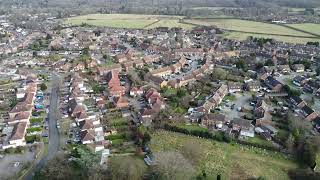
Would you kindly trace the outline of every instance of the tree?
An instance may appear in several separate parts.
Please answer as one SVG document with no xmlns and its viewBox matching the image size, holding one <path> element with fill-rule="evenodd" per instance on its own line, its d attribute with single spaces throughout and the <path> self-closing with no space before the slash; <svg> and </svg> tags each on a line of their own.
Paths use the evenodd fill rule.
<svg viewBox="0 0 320 180">
<path fill-rule="evenodd" d="M 307 141 L 303 147 L 303 151 L 300 153 L 299 153 L 301 157 L 300 158 L 301 162 L 311 168 L 313 168 L 315 166 L 316 162 L 316 150 L 314 146 L 309 142 L 308 143 Z"/>
<path fill-rule="evenodd" d="M 184 179 L 189 179 L 194 176 L 195 171 L 192 165 L 188 160 L 183 157 L 183 155 L 177 152 L 160 152 L 162 153 L 157 153 L 154 155 L 155 157 L 156 166 L 154 168 L 155 171 L 161 179 L 169 180 Z"/>
<path fill-rule="evenodd" d="M 147 132 L 145 132 L 143 136 L 142 143 L 143 146 L 147 145 L 151 140 L 151 137 L 149 133 Z"/>
<path fill-rule="evenodd" d="M 40 86 L 41 91 L 46 91 L 47 89 L 47 85 L 44 83 L 43 82 Z"/>
<path fill-rule="evenodd" d="M 182 151 L 183 156 L 191 162 L 195 166 L 199 164 L 201 160 L 204 155 L 204 153 L 199 143 L 195 141 L 189 141 L 183 146 Z"/>
<path fill-rule="evenodd" d="M 72 167 L 72 163 L 67 160 L 67 157 L 61 154 L 58 154 L 58 155 L 48 162 L 46 166 L 39 172 L 38 171 L 33 179 L 38 180 L 44 179 L 53 180 L 64 180 L 66 179 L 75 180 L 77 179 L 82 180 L 86 179 L 85 174 L 80 171 L 75 171 Z"/>
<path fill-rule="evenodd" d="M 123 157 L 114 157 L 110 159 L 110 166 L 109 164 L 112 179 L 115 180 L 140 180 L 142 179 L 144 174 L 146 171 L 146 167 L 143 161 L 138 158 L 134 158 L 130 156 L 127 156 Z"/>
<path fill-rule="evenodd" d="M 295 151 L 294 150 L 295 141 L 294 137 L 291 133 L 286 141 L 286 146 L 287 150 L 291 153 Z"/>
<path fill-rule="evenodd" d="M 236 67 L 240 69 L 245 70 L 247 69 L 247 66 L 244 59 L 240 59 L 240 60 L 236 62 Z"/>
</svg>

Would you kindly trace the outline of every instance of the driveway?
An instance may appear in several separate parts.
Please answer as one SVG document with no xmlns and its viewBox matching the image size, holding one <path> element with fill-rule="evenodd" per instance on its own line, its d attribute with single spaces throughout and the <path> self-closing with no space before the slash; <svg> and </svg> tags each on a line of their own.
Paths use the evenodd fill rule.
<svg viewBox="0 0 320 180">
<path fill-rule="evenodd" d="M 251 95 L 247 93 L 242 94 L 244 95 L 237 93 L 235 93 L 236 99 L 235 101 L 228 102 L 226 103 L 222 102 L 220 106 L 221 106 L 221 112 L 226 115 L 229 120 L 233 120 L 234 118 L 238 118 L 242 116 L 244 114 L 236 110 L 240 107 L 242 107 L 249 104 L 249 100 L 251 99 Z M 233 109 L 231 109 L 231 105 L 234 104 L 235 104 Z M 229 104 L 229 107 L 227 107 L 223 104 Z"/>
</svg>

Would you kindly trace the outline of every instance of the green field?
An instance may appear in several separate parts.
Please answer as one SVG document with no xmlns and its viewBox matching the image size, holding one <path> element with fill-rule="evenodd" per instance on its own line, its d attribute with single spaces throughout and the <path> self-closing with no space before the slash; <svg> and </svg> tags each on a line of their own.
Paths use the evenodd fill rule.
<svg viewBox="0 0 320 180">
<path fill-rule="evenodd" d="M 320 35 L 320 24 L 305 23 L 303 24 L 293 24 L 287 25 L 291 27 L 292 27 L 306 31 Z"/>
<path fill-rule="evenodd" d="M 309 41 L 320 41 L 320 39 L 315 37 L 311 34 L 292 29 L 281 25 L 237 19 L 221 18 L 212 19 L 204 18 L 200 18 L 198 19 L 192 19 L 184 20 L 185 22 L 197 25 L 205 25 L 207 26 L 214 25 L 220 28 L 228 30 L 232 30 L 232 32 L 226 32 L 223 37 L 232 39 L 243 40 L 247 39 L 249 36 L 267 38 L 272 38 L 280 41 L 292 43 L 299 43 L 304 44 Z M 195 26 L 178 22 L 185 17 L 181 16 L 153 15 L 122 14 L 89 14 L 91 15 L 78 16 L 66 19 L 65 20 L 65 24 L 80 25 L 84 23 L 91 25 L 98 26 L 118 28 L 141 29 L 149 29 L 159 27 L 170 27 L 168 28 L 178 27 L 189 30 Z M 312 24 L 303 24 L 287 25 L 312 33 L 316 33 L 320 34 L 320 25 L 316 24 Z"/>
<path fill-rule="evenodd" d="M 66 19 L 65 24 L 80 25 L 84 23 L 91 25 L 98 26 L 103 26 L 107 27 L 136 29 L 149 28 L 153 28 L 163 26 L 170 27 L 180 27 L 189 29 L 193 27 L 192 26 L 179 23 L 179 19 L 183 19 L 183 16 L 177 16 L 155 15 L 147 15 L 127 14 L 91 14 L 89 15 L 79 16 Z"/>
<path fill-rule="evenodd" d="M 231 39 L 241 40 L 245 40 L 250 36 L 260 38 L 271 38 L 276 40 L 290 43 L 294 43 L 305 44 L 310 41 L 320 41 L 320 39 L 312 38 L 302 38 L 296 37 L 282 36 L 270 35 L 266 35 L 250 33 L 231 32 L 230 32 L 226 32 L 226 33 L 222 35 L 223 37 Z"/>
<path fill-rule="evenodd" d="M 173 27 L 177 27 L 189 30 L 190 28 L 191 30 L 194 26 L 187 24 L 185 24 L 179 23 L 179 19 L 164 19 L 160 20 L 160 21 L 153 24 L 147 27 L 149 29 L 155 28 L 158 27 L 168 27 L 172 28 Z"/>
<path fill-rule="evenodd" d="M 320 41 L 319 39 L 308 33 L 306 33 L 279 25 L 260 22 L 256 22 L 252 21 L 236 19 L 207 19 L 197 19 L 185 20 L 185 22 L 200 25 L 204 25 L 208 26 L 213 25 L 223 29 L 235 31 L 236 32 L 228 32 L 224 34 L 224 37 L 232 39 L 243 40 L 247 39 L 249 36 L 267 38 L 272 38 L 280 41 L 292 43 L 300 43 L 304 44 L 309 41 Z M 295 27 L 302 30 L 314 33 L 320 32 L 320 25 L 312 24 L 299 24 L 295 25 L 289 25 Z"/>
<path fill-rule="evenodd" d="M 283 35 L 304 36 L 309 36 L 311 35 L 301 32 L 297 31 L 284 27 L 275 24 L 271 24 L 259 22 L 250 21 L 237 19 L 194 19 L 192 20 L 186 20 L 186 22 L 190 22 L 195 24 L 204 25 L 214 25 L 223 29 L 239 31 L 258 33 L 271 34 Z"/>
<path fill-rule="evenodd" d="M 235 144 L 230 144 L 207 140 L 181 134 L 164 131 L 158 131 L 152 135 L 152 140 L 150 145 L 152 152 L 159 152 L 176 150 L 177 151 L 182 151 L 182 147 L 188 142 L 194 143 L 200 146 L 203 151 L 202 159 L 199 166 L 195 168 L 199 174 L 204 169 L 210 178 L 215 178 L 218 173 L 222 174 L 223 179 L 246 179 L 254 177 L 264 177 L 267 179 L 288 179 L 287 171 L 291 169 L 297 168 L 297 164 L 293 161 L 288 159 L 282 155 L 278 153 L 266 151 L 260 149 L 252 148 Z"/>
</svg>

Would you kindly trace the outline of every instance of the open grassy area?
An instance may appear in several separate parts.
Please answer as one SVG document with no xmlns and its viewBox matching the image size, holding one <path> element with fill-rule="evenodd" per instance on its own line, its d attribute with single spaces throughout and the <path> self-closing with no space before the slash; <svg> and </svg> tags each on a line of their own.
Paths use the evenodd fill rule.
<svg viewBox="0 0 320 180">
<path fill-rule="evenodd" d="M 287 170 L 297 168 L 297 164 L 291 160 L 278 153 L 266 151 L 260 149 L 252 148 L 235 144 L 220 143 L 215 141 L 202 139 L 177 133 L 168 132 L 166 131 L 159 131 L 152 134 L 152 140 L 150 145 L 152 152 L 170 151 L 174 150 L 181 151 L 183 146 L 188 142 L 193 142 L 200 145 L 200 147 L 203 151 L 202 160 L 200 164 L 196 169 L 198 174 L 204 169 L 209 177 L 215 178 L 218 173 L 222 174 L 223 179 L 245 179 L 254 177 L 256 178 L 261 176 L 267 179 L 288 179 Z"/>
<path fill-rule="evenodd" d="M 66 19 L 65 24 L 80 25 L 84 23 L 91 25 L 119 28 L 140 29 L 144 28 L 167 27 L 180 27 L 188 29 L 192 28 L 192 25 L 179 24 L 179 19 L 183 19 L 183 16 L 177 16 L 155 15 L 147 15 L 127 14 L 89 14 L 91 15 L 78 16 Z"/>
<path fill-rule="evenodd" d="M 187 24 L 183 24 L 179 22 L 179 19 L 162 19 L 164 20 L 160 20 L 160 21 L 153 24 L 147 27 L 147 29 L 150 29 L 158 27 L 167 27 L 171 28 L 173 27 L 177 27 L 185 29 L 189 29 L 188 30 L 193 28 L 195 26 Z"/>
<path fill-rule="evenodd" d="M 186 22 L 190 22 L 195 24 L 204 25 L 215 25 L 218 27 L 229 30 L 260 33 L 269 34 L 285 35 L 302 36 L 310 36 L 310 35 L 297 31 L 278 25 L 252 21 L 236 19 L 200 19 L 202 20 L 196 19 L 192 19 L 194 20 L 186 20 Z"/>
<path fill-rule="evenodd" d="M 309 38 L 291 37 L 287 36 L 269 35 L 257 34 L 251 33 L 233 32 L 228 32 L 222 35 L 226 38 L 240 40 L 245 40 L 250 36 L 260 38 L 271 38 L 279 41 L 291 43 L 305 44 L 310 41 L 320 41 L 320 39 L 313 38 Z"/>
<path fill-rule="evenodd" d="M 243 40 L 247 39 L 249 36 L 267 38 L 272 38 L 280 41 L 292 43 L 299 43 L 304 44 L 309 41 L 320 41 L 320 40 L 307 33 L 302 32 L 279 25 L 253 21 L 236 19 L 208 19 L 202 18 L 204 19 L 197 19 L 185 20 L 185 22 L 201 25 L 205 25 L 207 26 L 214 25 L 220 28 L 228 30 L 238 31 L 240 32 L 228 32 L 224 34 L 224 37 L 232 39 Z M 306 31 L 313 33 L 319 33 L 320 25 L 314 24 L 298 24 L 294 25 L 290 25 L 290 26 Z M 301 37 L 294 37 L 296 36 L 303 36 Z M 310 36 L 312 38 L 306 38 Z"/>
<path fill-rule="evenodd" d="M 289 24 L 288 26 L 303 30 L 309 32 L 313 33 L 318 34 L 320 35 L 320 24 L 304 23 L 302 24 Z"/>
<path fill-rule="evenodd" d="M 195 131 L 193 130 L 200 131 L 208 132 L 208 129 L 203 127 L 201 127 L 197 124 L 180 124 L 176 125 L 177 127 L 186 129 L 190 131 Z"/>
</svg>

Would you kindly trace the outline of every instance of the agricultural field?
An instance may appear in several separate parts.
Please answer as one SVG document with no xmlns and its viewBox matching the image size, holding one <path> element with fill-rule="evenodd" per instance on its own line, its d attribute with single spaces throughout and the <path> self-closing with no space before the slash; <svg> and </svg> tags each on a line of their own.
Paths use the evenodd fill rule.
<svg viewBox="0 0 320 180">
<path fill-rule="evenodd" d="M 253 33 L 271 34 L 282 35 L 303 36 L 305 36 L 310 37 L 311 35 L 301 32 L 297 31 L 281 26 L 275 24 L 271 24 L 259 22 L 245 20 L 235 19 L 194 19 L 190 20 L 184 20 L 187 22 L 200 25 L 208 25 L 206 26 L 214 25 L 222 29 L 231 30 L 244 32 Z"/>
<path fill-rule="evenodd" d="M 145 28 L 150 29 L 158 27 L 167 27 L 171 28 L 173 27 L 177 27 L 189 30 L 193 28 L 195 26 L 187 24 L 183 24 L 179 22 L 179 19 L 162 19 L 157 22 Z"/>
<path fill-rule="evenodd" d="M 303 30 L 304 31 L 310 32 L 312 33 L 319 34 L 320 36 L 320 24 L 304 23 L 302 24 L 289 24 L 288 26 Z"/>
<path fill-rule="evenodd" d="M 91 14 L 89 15 L 79 16 L 66 19 L 65 24 L 80 25 L 84 23 L 91 25 L 118 28 L 140 29 L 147 28 L 153 28 L 163 26 L 170 27 L 180 27 L 189 29 L 193 27 L 192 26 L 179 23 L 179 19 L 184 18 L 181 16 L 176 16 L 154 15 L 146 15 L 126 14 Z"/>
<path fill-rule="evenodd" d="M 267 179 L 289 179 L 287 174 L 288 170 L 296 168 L 298 165 L 292 160 L 278 153 L 263 150 L 256 148 L 250 148 L 245 146 L 241 146 L 237 144 L 228 144 L 194 137 L 166 131 L 158 131 L 154 133 L 153 132 L 150 147 L 153 152 L 178 151 L 183 152 L 183 147 L 187 142 L 197 144 L 202 151 L 202 159 L 196 169 L 199 175 L 203 169 L 210 178 L 215 178 L 217 174 L 221 174 L 223 178 L 221 179 L 243 179 L 263 177 Z"/>
<path fill-rule="evenodd" d="M 222 36 L 229 39 L 244 40 L 245 40 L 250 36 L 260 38 L 271 38 L 279 41 L 291 43 L 305 44 L 310 41 L 320 41 L 320 39 L 314 38 L 303 38 L 286 36 L 268 35 L 250 33 L 234 32 L 227 32 L 222 35 Z"/>
</svg>

